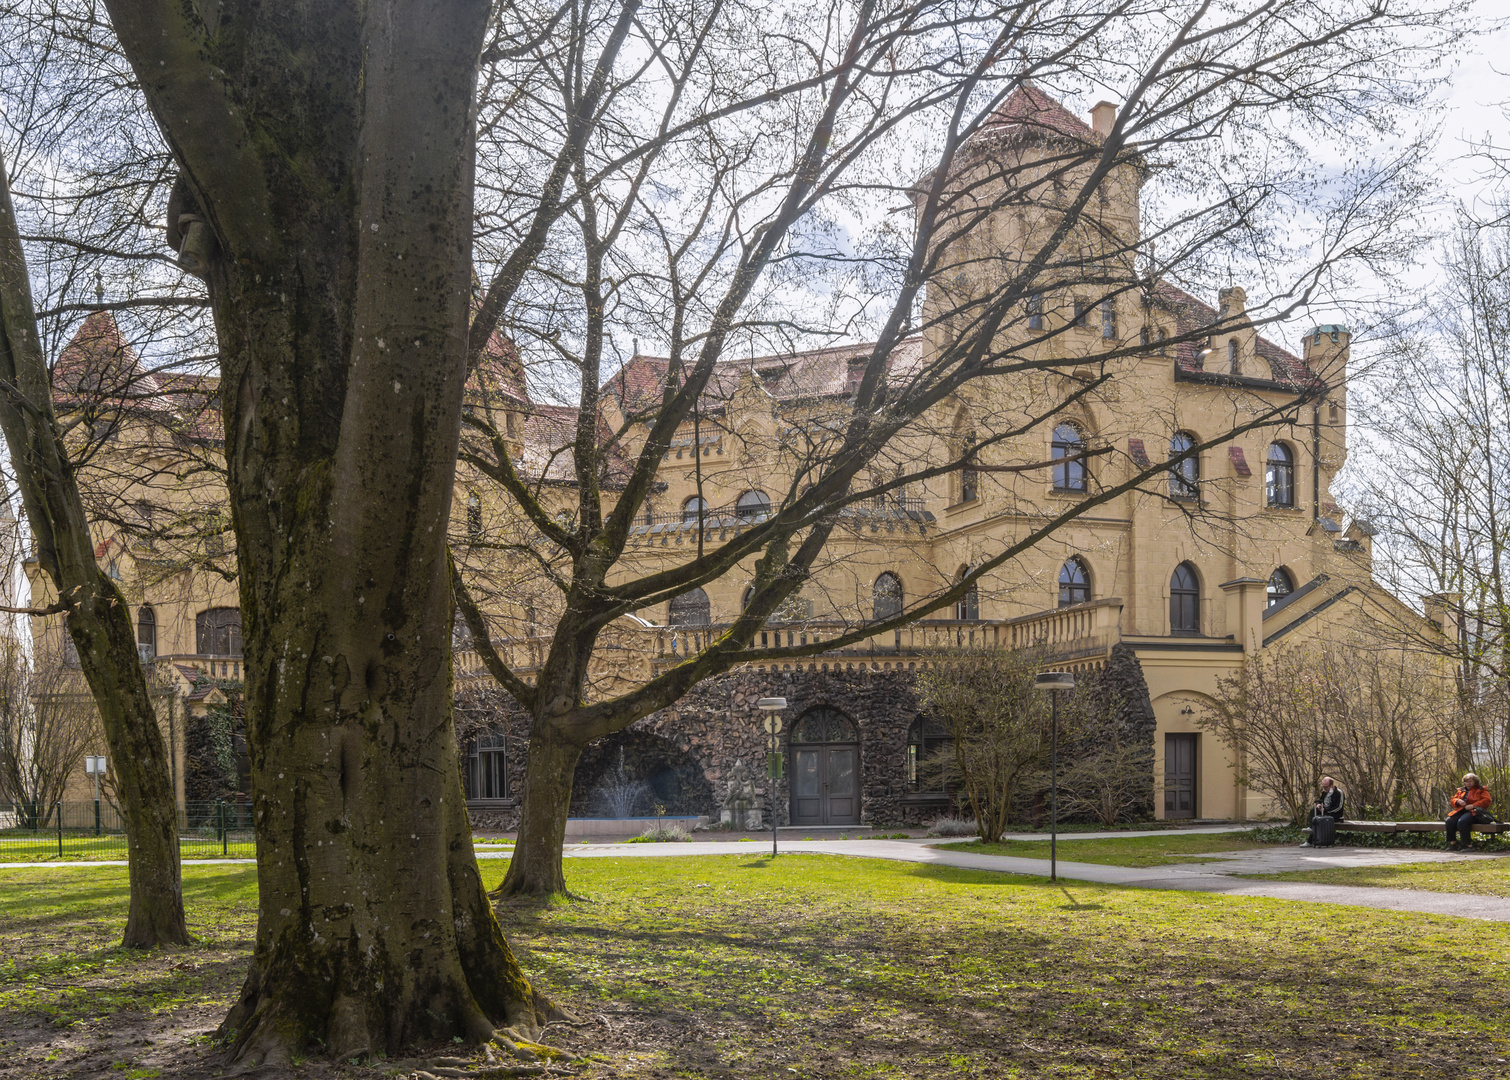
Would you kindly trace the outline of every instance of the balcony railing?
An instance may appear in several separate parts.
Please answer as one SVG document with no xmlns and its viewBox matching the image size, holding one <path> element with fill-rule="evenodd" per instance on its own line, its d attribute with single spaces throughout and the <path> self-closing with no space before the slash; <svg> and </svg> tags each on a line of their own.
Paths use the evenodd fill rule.
<svg viewBox="0 0 1510 1080">
<path fill-rule="evenodd" d="M 883 632 L 822 652 L 825 656 L 848 657 L 920 656 L 956 648 L 1044 649 L 1055 661 L 1104 657 L 1120 639 L 1121 598 L 1110 598 L 1004 620 L 922 620 L 898 629 Z M 731 624 L 647 628 L 656 665 L 676 663 L 707 649 Z M 805 647 L 835 640 L 856 630 L 855 624 L 838 621 L 807 621 L 787 626 L 770 626 L 756 633 L 750 649 Z"/>
</svg>

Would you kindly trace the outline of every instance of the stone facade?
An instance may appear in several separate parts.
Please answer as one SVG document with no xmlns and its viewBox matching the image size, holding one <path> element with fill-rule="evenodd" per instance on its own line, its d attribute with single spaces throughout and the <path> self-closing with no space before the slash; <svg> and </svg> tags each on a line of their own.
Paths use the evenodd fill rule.
<svg viewBox="0 0 1510 1080">
<path fill-rule="evenodd" d="M 762 697 L 784 697 L 787 701 L 779 743 L 786 775 L 774 781 L 777 824 L 786 826 L 792 821 L 790 734 L 805 714 L 823 707 L 837 709 L 855 725 L 859 744 L 859 824 L 878 826 L 922 825 L 957 808 L 949 795 L 912 788 L 907 777 L 908 735 L 917 716 L 916 669 L 824 666 L 798 670 L 743 670 L 699 684 L 674 706 L 651 715 L 589 749 L 577 771 L 572 816 L 608 816 L 592 797 L 604 776 L 612 773 L 621 761 L 630 780 L 653 778 L 658 770 L 686 775 L 685 761 L 696 762 L 696 775 L 673 790 L 655 792 L 668 813 L 705 815 L 719 822 L 731 781 L 750 779 L 761 827 L 768 827 L 773 785 L 766 768 L 769 743 L 756 702 Z M 1138 660 L 1132 649 L 1117 646 L 1103 667 L 1086 672 L 1119 700 L 1123 738 L 1147 748 L 1151 767 L 1155 733 L 1154 714 Z M 515 708 L 496 720 L 521 752 L 509 755 L 510 790 L 517 793 L 524 782 L 524 747 L 528 738 L 528 720 Z M 473 824 L 480 829 L 508 829 L 515 824 L 511 810 L 502 808 L 473 808 Z M 1152 768 L 1142 816 L 1154 815 Z M 632 814 L 654 814 L 654 807 L 641 804 Z"/>
</svg>

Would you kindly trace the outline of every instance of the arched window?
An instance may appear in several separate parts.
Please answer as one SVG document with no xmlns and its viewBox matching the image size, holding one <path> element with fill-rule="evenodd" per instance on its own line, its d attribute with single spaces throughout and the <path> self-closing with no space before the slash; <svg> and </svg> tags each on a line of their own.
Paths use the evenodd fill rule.
<svg viewBox="0 0 1510 1080">
<path fill-rule="evenodd" d="M 206 656 L 233 656 L 238 657 L 242 655 L 241 620 L 238 608 L 213 608 L 196 615 L 196 653 Z"/>
<path fill-rule="evenodd" d="M 1091 595 L 1090 580 L 1087 567 L 1079 557 L 1075 556 L 1066 561 L 1062 566 L 1059 575 L 1059 593 L 1058 606 L 1064 607 L 1088 601 Z"/>
<path fill-rule="evenodd" d="M 888 572 L 880 575 L 876 580 L 873 587 L 873 619 L 878 620 L 890 618 L 900 614 L 903 607 L 903 593 L 901 581 L 895 574 Z"/>
<path fill-rule="evenodd" d="M 1288 572 L 1282 568 L 1276 568 L 1268 580 L 1267 591 L 1267 605 L 1271 607 L 1290 595 L 1294 590 L 1294 584 Z"/>
<path fill-rule="evenodd" d="M 1193 455 L 1170 466 L 1170 494 L 1173 499 L 1198 499 L 1199 461 L 1198 455 Z M 1178 432 L 1170 440 L 1170 458 L 1172 459 L 1192 449 L 1196 444 L 1196 437 L 1186 432 Z"/>
<path fill-rule="evenodd" d="M 137 624 L 138 648 L 139 653 L 143 660 L 148 660 L 156 657 L 156 624 L 155 613 L 152 607 L 144 604 L 139 608 Z"/>
<path fill-rule="evenodd" d="M 858 739 L 856 728 L 845 714 L 831 707 L 819 706 L 806 713 L 793 729 L 790 741 L 795 744 L 856 743 Z"/>
<path fill-rule="evenodd" d="M 964 457 L 960 472 L 959 503 L 975 501 L 979 496 L 979 473 L 976 455 L 972 451 Z M 975 444 L 975 432 L 970 432 L 962 437 L 961 453 L 965 452 L 967 448 Z"/>
<path fill-rule="evenodd" d="M 467 494 L 466 507 L 466 529 L 468 539 L 475 541 L 480 539 L 482 535 L 482 508 L 480 496 L 474 491 Z"/>
<path fill-rule="evenodd" d="M 1170 585 L 1170 620 L 1171 632 L 1175 634 L 1198 634 L 1200 630 L 1199 615 L 1200 590 L 1198 577 L 1190 563 L 1181 563 L 1173 573 Z"/>
<path fill-rule="evenodd" d="M 906 764 L 908 785 L 915 791 L 946 792 L 947 763 L 942 760 L 941 752 L 952 746 L 953 739 L 948 730 L 923 715 L 919 715 L 909 727 Z"/>
<path fill-rule="evenodd" d="M 1268 447 L 1266 467 L 1266 493 L 1268 505 L 1278 507 L 1293 507 L 1295 503 L 1294 464 L 1294 454 L 1287 444 L 1280 442 L 1274 442 Z"/>
<path fill-rule="evenodd" d="M 736 514 L 742 521 L 762 521 L 769 517 L 770 511 L 770 500 L 764 492 L 757 490 L 752 490 L 740 495 L 736 503 Z"/>
<path fill-rule="evenodd" d="M 708 625 L 711 621 L 711 610 L 709 598 L 702 588 L 694 588 L 677 596 L 671 600 L 669 608 L 669 626 L 695 626 Z"/>
<path fill-rule="evenodd" d="M 751 585 L 746 587 L 742 594 L 741 603 L 741 611 L 747 608 L 754 593 L 754 586 Z"/>
<path fill-rule="evenodd" d="M 976 620 L 980 618 L 979 609 L 978 583 L 972 582 L 963 596 L 955 604 L 955 617 L 959 620 Z M 956 576 L 956 582 L 963 579 L 969 571 L 969 567 L 961 567 Z"/>
<path fill-rule="evenodd" d="M 698 521 L 705 515 L 707 508 L 707 502 L 698 496 L 693 496 L 684 501 L 682 508 L 682 523 Z"/>
<path fill-rule="evenodd" d="M 1232 374 L 1241 374 L 1240 347 L 1238 339 L 1234 337 L 1228 340 L 1227 347 L 1229 371 Z"/>
<path fill-rule="evenodd" d="M 1054 461 L 1053 470 L 1053 487 L 1055 491 L 1084 492 L 1087 488 L 1087 471 L 1083 456 L 1085 445 L 1081 432 L 1072 424 L 1064 423 L 1055 428 L 1051 445 L 1051 456 Z"/>
</svg>

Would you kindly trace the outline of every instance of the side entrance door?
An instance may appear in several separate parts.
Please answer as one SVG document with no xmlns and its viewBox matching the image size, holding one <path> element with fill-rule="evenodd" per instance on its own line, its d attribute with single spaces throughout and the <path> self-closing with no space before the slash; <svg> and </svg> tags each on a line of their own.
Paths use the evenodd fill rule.
<svg viewBox="0 0 1510 1080">
<path fill-rule="evenodd" d="M 859 776 L 859 749 L 856 731 L 852 723 L 836 710 L 821 707 L 805 715 L 793 731 L 791 747 L 791 820 L 793 825 L 835 825 L 858 824 L 860 819 Z"/>
<path fill-rule="evenodd" d="M 1167 734 L 1165 740 L 1165 818 L 1170 819 L 1193 819 L 1197 814 L 1196 796 L 1198 734 Z"/>
</svg>

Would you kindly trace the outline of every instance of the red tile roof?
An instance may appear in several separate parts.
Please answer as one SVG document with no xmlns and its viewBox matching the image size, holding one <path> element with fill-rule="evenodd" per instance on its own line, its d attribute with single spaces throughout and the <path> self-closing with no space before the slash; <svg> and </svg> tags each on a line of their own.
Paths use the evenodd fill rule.
<svg viewBox="0 0 1510 1080">
<path fill-rule="evenodd" d="M 1028 81 L 1013 91 L 1003 103 L 982 125 L 982 131 L 991 134 L 1014 134 L 1069 138 L 1096 145 L 1104 140 L 1089 124 L 1071 112 L 1059 101 Z"/>
<path fill-rule="evenodd" d="M 743 379 L 752 372 L 766 392 L 776 399 L 786 401 L 825 396 L 847 396 L 854 392 L 858 377 L 875 346 L 871 342 L 753 358 L 719 361 L 699 403 L 707 413 L 723 409 Z M 668 358 L 636 355 L 616 374 L 605 382 L 602 390 L 614 396 L 627 415 L 643 414 L 652 411 L 661 399 L 669 364 Z M 922 359 L 922 338 L 915 337 L 902 340 L 887 359 L 887 377 L 894 384 L 913 374 Z"/>
</svg>

